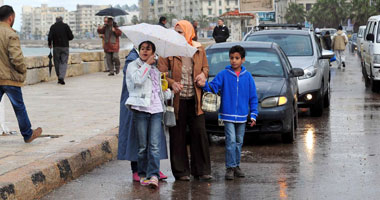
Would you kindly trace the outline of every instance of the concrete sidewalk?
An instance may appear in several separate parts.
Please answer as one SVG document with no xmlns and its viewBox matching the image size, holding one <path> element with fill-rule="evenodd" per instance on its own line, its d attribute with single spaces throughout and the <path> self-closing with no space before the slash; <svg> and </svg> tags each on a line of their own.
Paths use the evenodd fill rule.
<svg viewBox="0 0 380 200">
<path fill-rule="evenodd" d="M 19 131 L 16 118 L 8 98 L 4 96 L 7 124 L 10 129 L 19 132 L 14 135 L 0 136 L 0 199 L 30 199 L 39 198 L 68 181 L 115 157 L 117 152 L 117 128 L 119 121 L 119 105 L 122 82 L 122 74 L 112 77 L 107 76 L 107 73 L 96 73 L 79 77 L 67 78 L 65 87 L 53 82 L 49 82 L 22 87 L 24 99 L 33 128 L 42 127 L 44 137 L 38 138 L 30 144 L 25 144 Z"/>
</svg>

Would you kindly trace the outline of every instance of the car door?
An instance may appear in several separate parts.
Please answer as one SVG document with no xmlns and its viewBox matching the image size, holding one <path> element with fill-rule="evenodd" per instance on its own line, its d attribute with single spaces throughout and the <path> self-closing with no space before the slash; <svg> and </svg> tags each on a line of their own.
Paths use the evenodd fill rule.
<svg viewBox="0 0 380 200">
<path fill-rule="evenodd" d="M 371 46 L 373 46 L 373 44 L 371 45 L 372 42 L 367 40 L 366 38 L 369 33 L 373 33 L 373 27 L 375 22 L 373 21 L 369 21 L 367 24 L 367 26 L 364 37 L 363 51 L 364 57 L 365 66 L 365 70 L 368 76 L 372 75 L 371 74 L 370 69 L 371 58 L 370 55 L 371 51 L 370 53 Z"/>
<path fill-rule="evenodd" d="M 322 47 L 320 41 L 320 40 L 315 34 L 314 37 L 316 53 L 315 55 L 318 56 L 315 58 L 319 61 L 315 62 L 319 65 L 318 67 L 323 73 L 322 72 L 324 83 L 324 92 L 328 89 L 329 73 L 329 68 L 330 70 L 329 64 L 327 59 L 320 59 L 320 58 L 322 55 Z"/>
</svg>

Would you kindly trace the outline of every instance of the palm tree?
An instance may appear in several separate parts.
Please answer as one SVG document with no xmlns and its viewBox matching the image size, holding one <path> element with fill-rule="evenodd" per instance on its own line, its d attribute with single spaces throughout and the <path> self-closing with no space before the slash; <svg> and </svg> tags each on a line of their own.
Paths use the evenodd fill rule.
<svg viewBox="0 0 380 200">
<path fill-rule="evenodd" d="M 199 21 L 200 28 L 204 28 L 208 27 L 209 23 L 209 21 L 206 15 L 199 15 L 197 18 L 198 23 Z"/>
<path fill-rule="evenodd" d="M 287 11 L 285 15 L 285 20 L 286 18 L 287 23 L 293 24 L 302 23 L 300 24 L 304 23 L 306 14 L 305 11 L 304 7 L 305 6 L 294 3 L 289 3 L 289 8 L 288 6 Z"/>
<path fill-rule="evenodd" d="M 312 8 L 309 12 L 307 18 L 310 22 L 311 21 L 315 28 L 316 27 L 337 27 L 345 22 L 349 16 L 350 12 L 350 4 L 348 3 L 344 0 L 318 0 L 317 2 Z"/>
<path fill-rule="evenodd" d="M 376 14 L 376 6 L 374 6 L 370 5 L 370 0 L 352 0 L 352 5 L 350 13 L 350 17 L 352 20 L 354 24 L 354 30 L 357 31 L 359 26 L 364 25 L 365 25 L 369 17 Z M 375 2 L 374 2 L 372 3 L 377 3 Z"/>
</svg>

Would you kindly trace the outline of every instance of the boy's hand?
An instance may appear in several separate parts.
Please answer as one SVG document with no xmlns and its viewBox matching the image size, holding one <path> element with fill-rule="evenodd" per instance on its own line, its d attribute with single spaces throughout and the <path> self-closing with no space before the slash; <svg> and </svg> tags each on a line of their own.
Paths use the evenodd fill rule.
<svg viewBox="0 0 380 200">
<path fill-rule="evenodd" d="M 251 122 L 250 127 L 252 127 L 256 125 L 256 121 L 253 119 L 251 119 Z"/>
</svg>

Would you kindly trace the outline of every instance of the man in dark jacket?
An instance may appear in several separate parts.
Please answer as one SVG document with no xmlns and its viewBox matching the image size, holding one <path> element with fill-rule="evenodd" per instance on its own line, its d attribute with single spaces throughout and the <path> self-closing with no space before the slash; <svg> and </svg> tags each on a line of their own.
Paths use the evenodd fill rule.
<svg viewBox="0 0 380 200">
<path fill-rule="evenodd" d="M 50 50 L 53 46 L 53 52 L 54 62 L 56 74 L 58 78 L 58 83 L 63 85 L 65 84 L 64 79 L 66 74 L 68 58 L 69 56 L 69 41 L 73 39 L 74 37 L 70 28 L 67 24 L 63 23 L 63 18 L 61 17 L 57 17 L 56 19 L 56 23 L 51 26 L 50 29 L 48 39 L 48 43 Z"/>
<path fill-rule="evenodd" d="M 168 19 L 164 16 L 161 16 L 159 20 L 159 21 L 158 25 L 163 26 L 161 27 L 168 28 L 166 26 L 167 20 Z"/>
<path fill-rule="evenodd" d="M 223 19 L 219 19 L 218 22 L 218 26 L 215 27 L 213 33 L 213 37 L 216 43 L 226 42 L 229 36 L 229 32 L 228 28 L 224 25 L 224 23 Z"/>
</svg>

